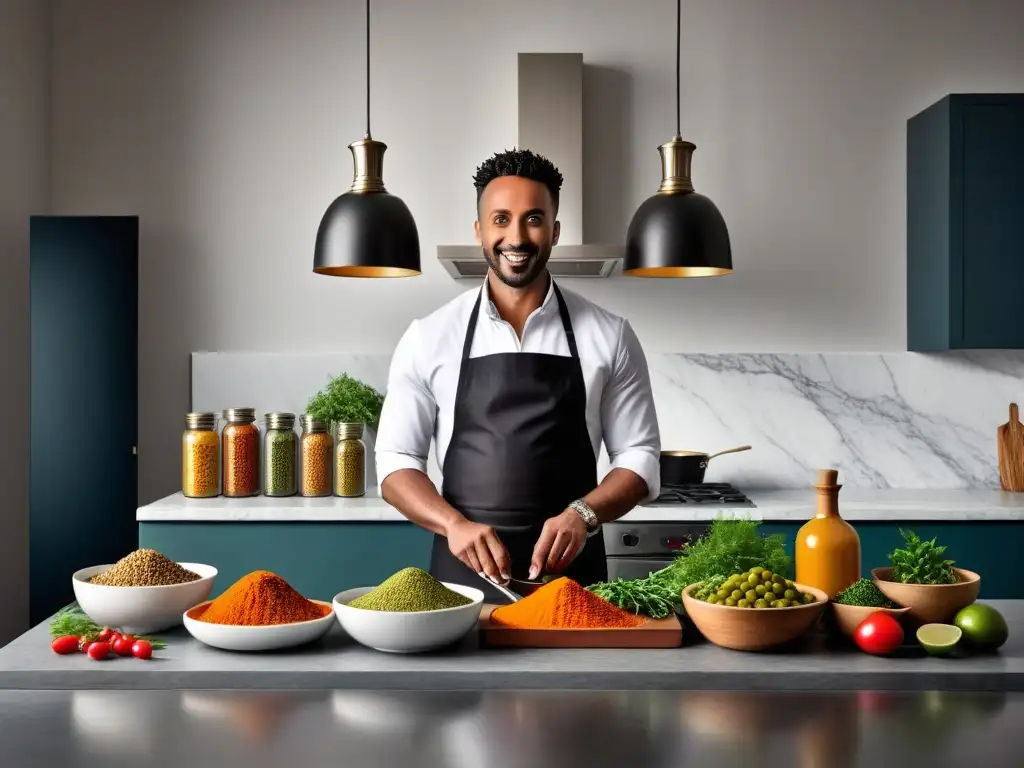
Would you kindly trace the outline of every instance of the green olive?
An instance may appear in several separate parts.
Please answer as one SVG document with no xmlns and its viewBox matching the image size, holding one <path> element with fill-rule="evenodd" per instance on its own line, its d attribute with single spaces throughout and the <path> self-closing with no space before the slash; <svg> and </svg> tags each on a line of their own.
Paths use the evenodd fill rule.
<svg viewBox="0 0 1024 768">
<path fill-rule="evenodd" d="M 759 599 L 755 601 L 754 606 L 755 608 L 760 609 L 768 608 L 769 606 L 768 602 L 763 599 Z"/>
<path fill-rule="evenodd" d="M 761 571 L 761 578 L 763 582 L 767 583 L 771 583 L 772 579 L 773 579 L 774 575 L 770 570 L 765 569 Z"/>
<path fill-rule="evenodd" d="M 739 585 L 738 589 L 744 593 L 750 590 L 752 586 L 749 581 L 744 581 Z"/>
<path fill-rule="evenodd" d="M 744 596 L 748 601 L 752 602 L 756 601 L 759 597 L 754 589 L 751 589 L 746 592 Z"/>
<path fill-rule="evenodd" d="M 780 608 L 785 607 L 785 601 L 778 599 L 771 602 L 771 607 L 776 608 Z"/>
<path fill-rule="evenodd" d="M 741 608 L 749 608 L 751 605 L 750 600 L 742 599 L 737 602 L 737 606 Z"/>
<path fill-rule="evenodd" d="M 790 588 L 791 589 L 786 589 L 782 596 L 789 600 L 793 600 L 797 595 L 796 591 Z"/>
<path fill-rule="evenodd" d="M 723 599 L 729 597 L 731 593 L 731 590 L 725 587 L 721 588 L 715 593 L 718 597 Z"/>
<path fill-rule="evenodd" d="M 783 584 L 778 583 L 774 583 L 772 587 L 772 592 L 776 595 L 780 596 L 784 594 L 785 588 Z"/>
<path fill-rule="evenodd" d="M 731 591 L 730 595 L 731 599 L 736 600 L 742 599 L 745 593 L 739 589 Z"/>
<path fill-rule="evenodd" d="M 802 593 L 802 603 L 807 604 L 814 602 L 815 599 L 813 595 L 809 593 Z"/>
<path fill-rule="evenodd" d="M 730 597 L 725 600 L 725 605 L 732 607 L 736 606 L 737 602 L 735 598 Z"/>
<path fill-rule="evenodd" d="M 758 584 L 755 588 L 755 592 L 758 597 L 763 597 L 766 593 L 766 587 L 762 584 Z"/>
<path fill-rule="evenodd" d="M 720 599 L 718 595 L 712 595 L 707 598 L 707 602 L 712 604 L 716 604 L 719 603 Z"/>
<path fill-rule="evenodd" d="M 746 580 L 752 585 L 756 585 L 761 582 L 759 574 L 755 572 L 752 572 L 747 575 Z"/>
</svg>

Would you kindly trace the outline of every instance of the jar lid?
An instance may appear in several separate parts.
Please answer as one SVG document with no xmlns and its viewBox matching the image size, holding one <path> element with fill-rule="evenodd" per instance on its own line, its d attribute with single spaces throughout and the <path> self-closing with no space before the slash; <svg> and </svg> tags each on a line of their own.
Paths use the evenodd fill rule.
<svg viewBox="0 0 1024 768">
<path fill-rule="evenodd" d="M 226 420 L 232 422 L 253 422 L 255 419 L 255 408 L 249 407 L 244 407 L 240 408 L 232 408 L 224 410 L 223 415 Z"/>
<path fill-rule="evenodd" d="M 216 424 L 216 417 L 215 413 L 209 412 L 191 412 L 186 414 L 185 419 L 187 428 L 191 430 L 211 430 L 215 428 Z"/>
<path fill-rule="evenodd" d="M 363 433 L 364 427 L 363 423 L 339 423 L 336 425 L 337 437 L 339 440 L 354 439 L 360 439 Z"/>
<path fill-rule="evenodd" d="M 295 421 L 295 416 L 293 413 L 279 412 L 272 412 L 265 415 L 266 424 L 268 429 L 287 430 L 293 429 Z"/>
<path fill-rule="evenodd" d="M 307 432 L 326 432 L 328 427 L 327 421 L 314 418 L 308 414 L 302 414 L 300 418 L 300 422 L 303 430 Z"/>
</svg>

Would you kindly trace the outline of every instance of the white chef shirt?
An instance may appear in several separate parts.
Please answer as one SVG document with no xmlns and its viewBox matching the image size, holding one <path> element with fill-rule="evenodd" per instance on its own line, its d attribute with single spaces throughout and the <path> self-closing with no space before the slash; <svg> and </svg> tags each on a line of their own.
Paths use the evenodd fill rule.
<svg viewBox="0 0 1024 768">
<path fill-rule="evenodd" d="M 375 451 L 378 482 L 399 469 L 412 468 L 426 473 L 430 439 L 434 438 L 437 463 L 441 469 L 454 426 L 454 408 L 464 342 L 470 315 L 479 291 L 467 291 L 424 318 L 413 321 L 397 345 L 390 366 L 386 396 L 377 433 Z M 660 438 L 646 358 L 630 323 L 572 292 L 561 288 L 576 338 L 586 391 L 586 421 L 596 457 L 603 440 L 611 467 L 629 469 L 646 481 L 649 495 L 640 503 L 652 501 L 660 492 Z M 486 279 L 470 357 L 522 352 L 571 356 L 552 286 L 541 306 L 526 319 L 521 342 L 511 325 L 503 320 L 489 297 Z"/>
</svg>

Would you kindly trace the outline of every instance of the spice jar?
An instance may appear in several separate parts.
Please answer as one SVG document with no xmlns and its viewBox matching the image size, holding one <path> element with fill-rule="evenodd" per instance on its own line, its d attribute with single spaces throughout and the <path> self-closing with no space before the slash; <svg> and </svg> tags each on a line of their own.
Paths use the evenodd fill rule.
<svg viewBox="0 0 1024 768">
<path fill-rule="evenodd" d="M 336 427 L 335 460 L 335 495 L 343 497 L 355 497 L 364 495 L 366 482 L 365 473 L 366 448 L 361 439 L 363 432 L 363 423 L 338 423 Z"/>
<path fill-rule="evenodd" d="M 307 497 L 321 497 L 330 495 L 332 491 L 332 470 L 333 440 L 328 431 L 327 422 L 315 419 L 304 413 L 300 418 L 302 429 L 300 459 L 300 495 Z"/>
<path fill-rule="evenodd" d="M 264 450 L 264 495 L 274 497 L 291 496 L 297 492 L 297 447 L 298 439 L 294 431 L 295 416 L 291 413 L 269 413 L 265 415 Z"/>
<path fill-rule="evenodd" d="M 186 427 L 182 434 L 181 487 L 183 496 L 194 498 L 205 498 L 214 497 L 219 494 L 220 475 L 220 459 L 219 438 L 216 431 L 216 415 L 212 413 L 188 413 L 185 418 Z"/>
<path fill-rule="evenodd" d="M 226 423 L 222 432 L 222 495 L 230 497 L 244 497 L 258 495 L 260 486 L 259 459 L 259 429 L 255 425 L 255 408 L 235 408 L 225 410 L 223 415 Z"/>
</svg>

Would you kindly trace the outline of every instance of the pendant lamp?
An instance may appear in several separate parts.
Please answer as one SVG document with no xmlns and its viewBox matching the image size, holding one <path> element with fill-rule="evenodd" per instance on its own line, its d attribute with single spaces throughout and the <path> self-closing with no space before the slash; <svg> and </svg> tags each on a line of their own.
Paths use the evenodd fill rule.
<svg viewBox="0 0 1024 768">
<path fill-rule="evenodd" d="M 623 271 L 625 275 L 639 277 L 702 277 L 729 274 L 733 268 L 729 233 L 722 214 L 710 199 L 694 191 L 690 175 L 692 155 L 696 147 L 693 143 L 682 140 L 680 132 L 680 90 L 681 0 L 677 0 L 676 69 L 676 133 L 672 140 L 659 146 L 662 168 L 662 179 L 659 191 L 642 203 L 635 213 L 628 229 Z"/>
<path fill-rule="evenodd" d="M 370 128 L 370 1 L 366 0 L 366 130 L 364 139 L 348 145 L 354 160 L 354 177 L 350 190 L 336 198 L 326 211 L 320 223 L 316 238 L 313 272 L 320 274 L 345 277 L 406 277 L 420 274 L 420 249 L 418 231 L 410 210 L 400 198 L 388 193 L 382 180 L 383 160 L 387 145 L 372 138 Z"/>
</svg>

